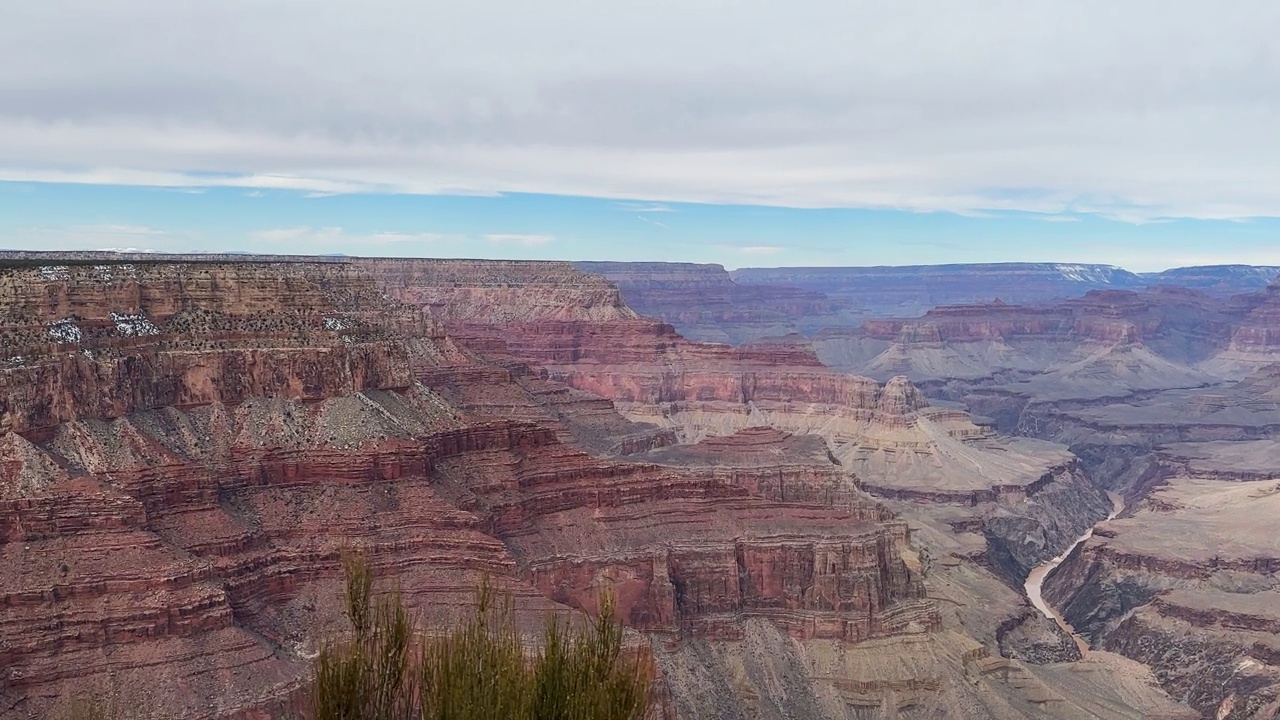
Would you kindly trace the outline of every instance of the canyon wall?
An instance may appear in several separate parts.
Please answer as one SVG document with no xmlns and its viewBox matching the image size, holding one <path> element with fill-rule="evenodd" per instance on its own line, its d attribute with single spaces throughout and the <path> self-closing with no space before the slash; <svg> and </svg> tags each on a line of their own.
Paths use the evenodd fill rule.
<svg viewBox="0 0 1280 720">
<path fill-rule="evenodd" d="M 130 687 L 129 705 L 162 717 L 222 717 L 283 712 L 302 692 L 316 644 L 340 629 L 338 559 L 345 550 L 365 551 L 379 575 L 395 580 L 415 608 L 431 608 L 436 621 L 462 611 L 483 574 L 511 586 L 527 626 L 537 627 L 545 613 L 560 608 L 517 579 L 516 562 L 501 542 L 483 531 L 483 520 L 446 502 L 430 487 L 429 474 L 441 459 L 498 445 L 518 445 L 550 434 L 536 425 L 464 423 L 444 399 L 415 381 L 409 355 L 436 361 L 452 353 L 434 344 L 439 328 L 419 310 L 387 303 L 362 271 L 330 264 L 96 263 L 12 267 L 0 274 L 1 316 L 8 361 L 1 371 L 6 403 L 0 442 L 0 604 L 5 609 L 0 627 L 1 711 L 8 717 L 46 717 L 88 695 L 116 703 Z"/>
</svg>

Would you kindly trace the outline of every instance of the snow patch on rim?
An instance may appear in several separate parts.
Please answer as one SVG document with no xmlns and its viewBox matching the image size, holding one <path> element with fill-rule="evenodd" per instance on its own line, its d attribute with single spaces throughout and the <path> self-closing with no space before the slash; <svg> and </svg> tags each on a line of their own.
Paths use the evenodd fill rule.
<svg viewBox="0 0 1280 720">
<path fill-rule="evenodd" d="M 146 336 L 160 334 L 160 329 L 151 322 L 144 313 L 122 313 L 112 312 L 110 315 L 119 333 L 128 336 Z"/>
<path fill-rule="evenodd" d="M 47 329 L 47 335 L 56 342 L 64 344 L 77 344 L 83 339 L 83 331 L 77 326 L 73 317 L 68 317 L 48 324 Z"/>
</svg>

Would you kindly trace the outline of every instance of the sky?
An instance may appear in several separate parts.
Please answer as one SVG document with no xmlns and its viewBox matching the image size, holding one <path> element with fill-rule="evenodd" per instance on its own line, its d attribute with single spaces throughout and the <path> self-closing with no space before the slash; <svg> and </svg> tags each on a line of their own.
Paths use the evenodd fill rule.
<svg viewBox="0 0 1280 720">
<path fill-rule="evenodd" d="M 717 262 L 729 267 L 1013 261 L 1100 262 L 1142 271 L 1189 264 L 1280 264 L 1280 7 L 1271 0 L 1123 0 L 1032 3 L 1024 0 L 672 0 L 419 2 L 308 0 L 9 0 L 0 11 L 0 247 L 35 249 L 241 250 L 254 252 Z"/>
</svg>

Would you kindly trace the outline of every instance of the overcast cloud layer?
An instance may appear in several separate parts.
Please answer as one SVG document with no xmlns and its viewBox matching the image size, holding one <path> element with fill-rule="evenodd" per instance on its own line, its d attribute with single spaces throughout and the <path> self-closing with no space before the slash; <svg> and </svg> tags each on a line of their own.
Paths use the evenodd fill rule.
<svg viewBox="0 0 1280 720">
<path fill-rule="evenodd" d="M 0 14 L 0 179 L 140 184 L 293 187 L 324 192 L 362 191 L 484 193 L 515 191 L 680 201 L 972 211 L 995 209 L 1091 212 L 1138 221 L 1164 216 L 1222 218 L 1280 215 L 1280 2 L 1237 0 L 1220 4 L 1182 0 L 946 0 L 839 0 L 431 2 L 300 0 L 8 0 Z"/>
</svg>

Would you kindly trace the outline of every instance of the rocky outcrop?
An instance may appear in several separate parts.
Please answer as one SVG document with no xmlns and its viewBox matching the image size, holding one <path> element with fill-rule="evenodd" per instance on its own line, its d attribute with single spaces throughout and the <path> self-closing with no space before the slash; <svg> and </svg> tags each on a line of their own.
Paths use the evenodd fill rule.
<svg viewBox="0 0 1280 720">
<path fill-rule="evenodd" d="M 430 622 L 459 612 L 483 574 L 512 588 L 523 624 L 536 629 L 545 613 L 593 608 L 601 582 L 613 579 L 627 621 L 673 645 L 699 638 L 733 641 L 751 618 L 762 618 L 795 638 L 852 641 L 935 629 L 939 617 L 910 568 L 908 531 L 876 504 L 831 486 L 835 474 L 799 466 L 771 491 L 762 475 L 725 475 L 720 468 L 600 460 L 584 450 L 622 455 L 657 452 L 674 439 L 669 431 L 624 421 L 607 401 L 555 383 L 520 362 L 482 357 L 500 336 L 477 333 L 462 342 L 444 328 L 465 329 L 491 303 L 509 303 L 512 291 L 477 263 L 463 292 L 475 305 L 405 307 L 361 269 L 339 264 L 123 264 L 21 267 L 7 273 L 4 329 L 24 350 L 3 372 L 10 399 L 0 440 L 0 592 L 4 714 L 42 715 L 77 694 L 119 687 L 153 687 L 158 713 L 188 718 L 279 712 L 300 693 L 314 645 L 339 627 L 338 558 L 345 548 L 358 547 Z M 660 324 L 637 320 L 624 305 L 606 309 L 617 293 L 593 278 L 573 286 L 553 263 L 529 285 L 535 300 L 500 316 L 576 328 L 602 317 L 652 328 L 648 344 L 680 344 L 709 363 L 728 356 L 768 364 L 727 346 L 693 347 Z M 447 264 L 436 277 L 458 281 L 457 266 Z M 554 335 L 541 351 L 558 358 Z M 430 269 L 408 268 L 415 284 Z"/>
<path fill-rule="evenodd" d="M 811 344 L 827 365 L 880 378 L 903 373 L 917 381 L 933 384 L 954 382 L 982 385 L 983 390 L 1054 401 L 1122 396 L 1136 391 L 1209 385 L 1217 378 L 1200 366 L 1213 360 L 1227 344 L 1239 312 L 1197 292 L 1171 288 L 1157 288 L 1142 292 L 1097 290 L 1055 305 L 1022 306 L 1003 303 L 935 308 L 919 318 L 868 321 L 861 329 L 820 333 Z"/>
<path fill-rule="evenodd" d="M 452 322 L 449 328 L 487 355 L 538 364 L 547 379 L 611 400 L 630 420 L 671 430 L 683 444 L 650 454 L 657 462 L 696 462 L 717 455 L 715 446 L 753 443 L 759 427 L 822 440 L 831 459 L 802 470 L 774 463 L 765 474 L 727 460 L 716 475 L 740 486 L 781 498 L 788 487 L 806 499 L 847 498 L 860 491 L 891 500 L 926 501 L 970 508 L 966 528 L 990 535 L 991 552 L 975 556 L 1006 574 L 1011 585 L 1035 563 L 1059 553 L 1089 525 L 1106 516 L 1109 503 L 1101 492 L 1091 487 L 1069 454 L 1049 444 L 1000 438 L 955 408 L 932 407 L 908 378 L 895 378 L 883 386 L 869 379 L 832 372 L 802 348 L 754 345 L 740 348 L 689 342 L 661 324 L 643 320 L 611 322 L 567 321 L 515 324 L 496 319 L 492 322 Z"/>
<path fill-rule="evenodd" d="M 1259 293 L 1232 298 L 1233 311 L 1248 310 L 1241 320 L 1235 324 L 1230 340 L 1225 349 L 1206 364 L 1218 374 L 1238 377 L 1252 372 L 1263 366 L 1280 361 L 1280 281 L 1276 281 Z"/>
</svg>

